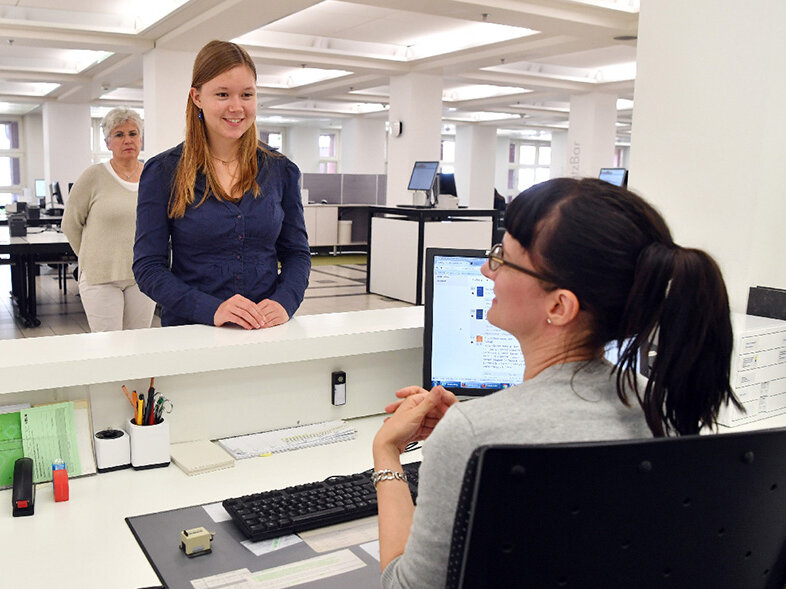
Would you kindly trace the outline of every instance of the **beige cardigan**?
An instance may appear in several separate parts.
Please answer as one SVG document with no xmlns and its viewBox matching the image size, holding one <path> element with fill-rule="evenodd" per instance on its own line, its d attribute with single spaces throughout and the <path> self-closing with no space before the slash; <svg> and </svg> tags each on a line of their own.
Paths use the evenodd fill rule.
<svg viewBox="0 0 786 589">
<path fill-rule="evenodd" d="M 74 184 L 67 199 L 62 224 L 62 229 L 79 260 L 80 274 L 84 273 L 88 284 L 98 284 L 123 280 L 133 280 L 132 265 L 136 215 L 137 191 L 138 184 L 123 181 L 104 163 L 88 167 Z"/>
</svg>

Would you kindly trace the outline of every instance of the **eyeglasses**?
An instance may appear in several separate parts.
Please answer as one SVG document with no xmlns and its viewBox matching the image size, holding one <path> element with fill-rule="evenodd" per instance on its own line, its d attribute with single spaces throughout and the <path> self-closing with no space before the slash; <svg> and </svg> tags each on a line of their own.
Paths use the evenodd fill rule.
<svg viewBox="0 0 786 589">
<path fill-rule="evenodd" d="M 488 255 L 489 270 L 495 271 L 504 265 L 540 280 L 553 284 L 553 281 L 541 274 L 505 260 L 503 256 L 503 247 L 501 243 L 493 246 Z"/>
</svg>

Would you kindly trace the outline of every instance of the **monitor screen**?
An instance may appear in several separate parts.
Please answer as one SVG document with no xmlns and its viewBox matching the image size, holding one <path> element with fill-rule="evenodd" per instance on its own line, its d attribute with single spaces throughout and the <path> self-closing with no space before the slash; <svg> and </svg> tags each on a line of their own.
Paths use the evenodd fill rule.
<svg viewBox="0 0 786 589">
<path fill-rule="evenodd" d="M 46 183 L 44 179 L 35 179 L 34 182 L 35 196 L 38 198 L 45 198 L 48 196 L 47 191 Z"/>
<path fill-rule="evenodd" d="M 456 196 L 458 196 L 457 193 L 454 174 L 452 173 L 439 173 L 439 194 L 446 194 Z"/>
<path fill-rule="evenodd" d="M 484 395 L 523 382 L 524 361 L 517 339 L 487 322 L 486 316 L 494 297 L 492 281 L 481 274 L 480 269 L 486 259 L 486 251 L 471 250 L 428 248 L 426 256 L 424 343 L 424 387 L 428 388 L 440 384 L 458 395 Z"/>
<path fill-rule="evenodd" d="M 433 185 L 439 164 L 439 162 L 433 161 L 430 162 L 421 161 L 415 162 L 407 190 L 424 191 L 430 191 Z"/>
<path fill-rule="evenodd" d="M 627 187 L 627 177 L 628 171 L 624 168 L 601 168 L 599 175 L 599 179 L 603 180 L 616 186 Z"/>
</svg>

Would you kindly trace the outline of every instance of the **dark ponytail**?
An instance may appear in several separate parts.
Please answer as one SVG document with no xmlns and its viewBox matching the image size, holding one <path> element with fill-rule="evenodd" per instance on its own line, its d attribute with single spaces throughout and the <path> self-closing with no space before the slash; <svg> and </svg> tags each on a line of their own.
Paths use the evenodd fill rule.
<svg viewBox="0 0 786 589">
<path fill-rule="evenodd" d="M 655 436 L 664 436 L 674 432 L 682 435 L 696 434 L 704 427 L 714 427 L 721 406 L 729 402 L 741 409 L 729 382 L 730 363 L 733 341 L 728 298 L 720 270 L 712 258 L 701 250 L 652 244 L 641 253 L 623 322 L 625 331 L 636 334 L 631 344 L 622 354 L 618 368 L 618 389 L 631 382 L 632 356 L 640 349 L 648 349 L 650 342 L 642 340 L 654 337 L 657 349 L 647 384 L 642 394 L 634 384 L 634 390 L 644 411 L 648 425 Z"/>
<path fill-rule="evenodd" d="M 648 203 L 630 191 L 598 180 L 558 178 L 537 185 L 520 194 L 506 210 L 506 229 L 529 252 L 535 270 L 554 278 L 554 283 L 574 292 L 590 319 L 589 333 L 581 344 L 591 350 L 599 350 L 610 341 L 616 341 L 620 352 L 616 370 L 618 396 L 627 405 L 632 391 L 644 411 L 649 428 L 655 436 L 698 433 L 704 426 L 714 427 L 720 408 L 728 403 L 741 407 L 730 386 L 729 377 L 733 336 L 727 294 L 719 268 L 709 255 L 699 250 L 682 248 L 674 244 L 663 217 Z M 647 385 L 642 392 L 637 382 L 641 352 L 654 344 L 658 347 Z"/>
</svg>

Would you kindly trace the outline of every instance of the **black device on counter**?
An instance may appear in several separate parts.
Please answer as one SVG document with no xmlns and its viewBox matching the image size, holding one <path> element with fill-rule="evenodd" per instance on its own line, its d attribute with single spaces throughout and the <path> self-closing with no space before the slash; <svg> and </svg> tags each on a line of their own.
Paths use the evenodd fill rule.
<svg viewBox="0 0 786 589">
<path fill-rule="evenodd" d="M 16 460 L 14 467 L 12 498 L 13 515 L 14 517 L 34 515 L 35 487 L 33 483 L 33 462 L 31 458 L 24 457 Z"/>
<path fill-rule="evenodd" d="M 25 215 L 20 213 L 8 215 L 9 237 L 25 237 L 27 234 L 27 220 Z"/>
</svg>

